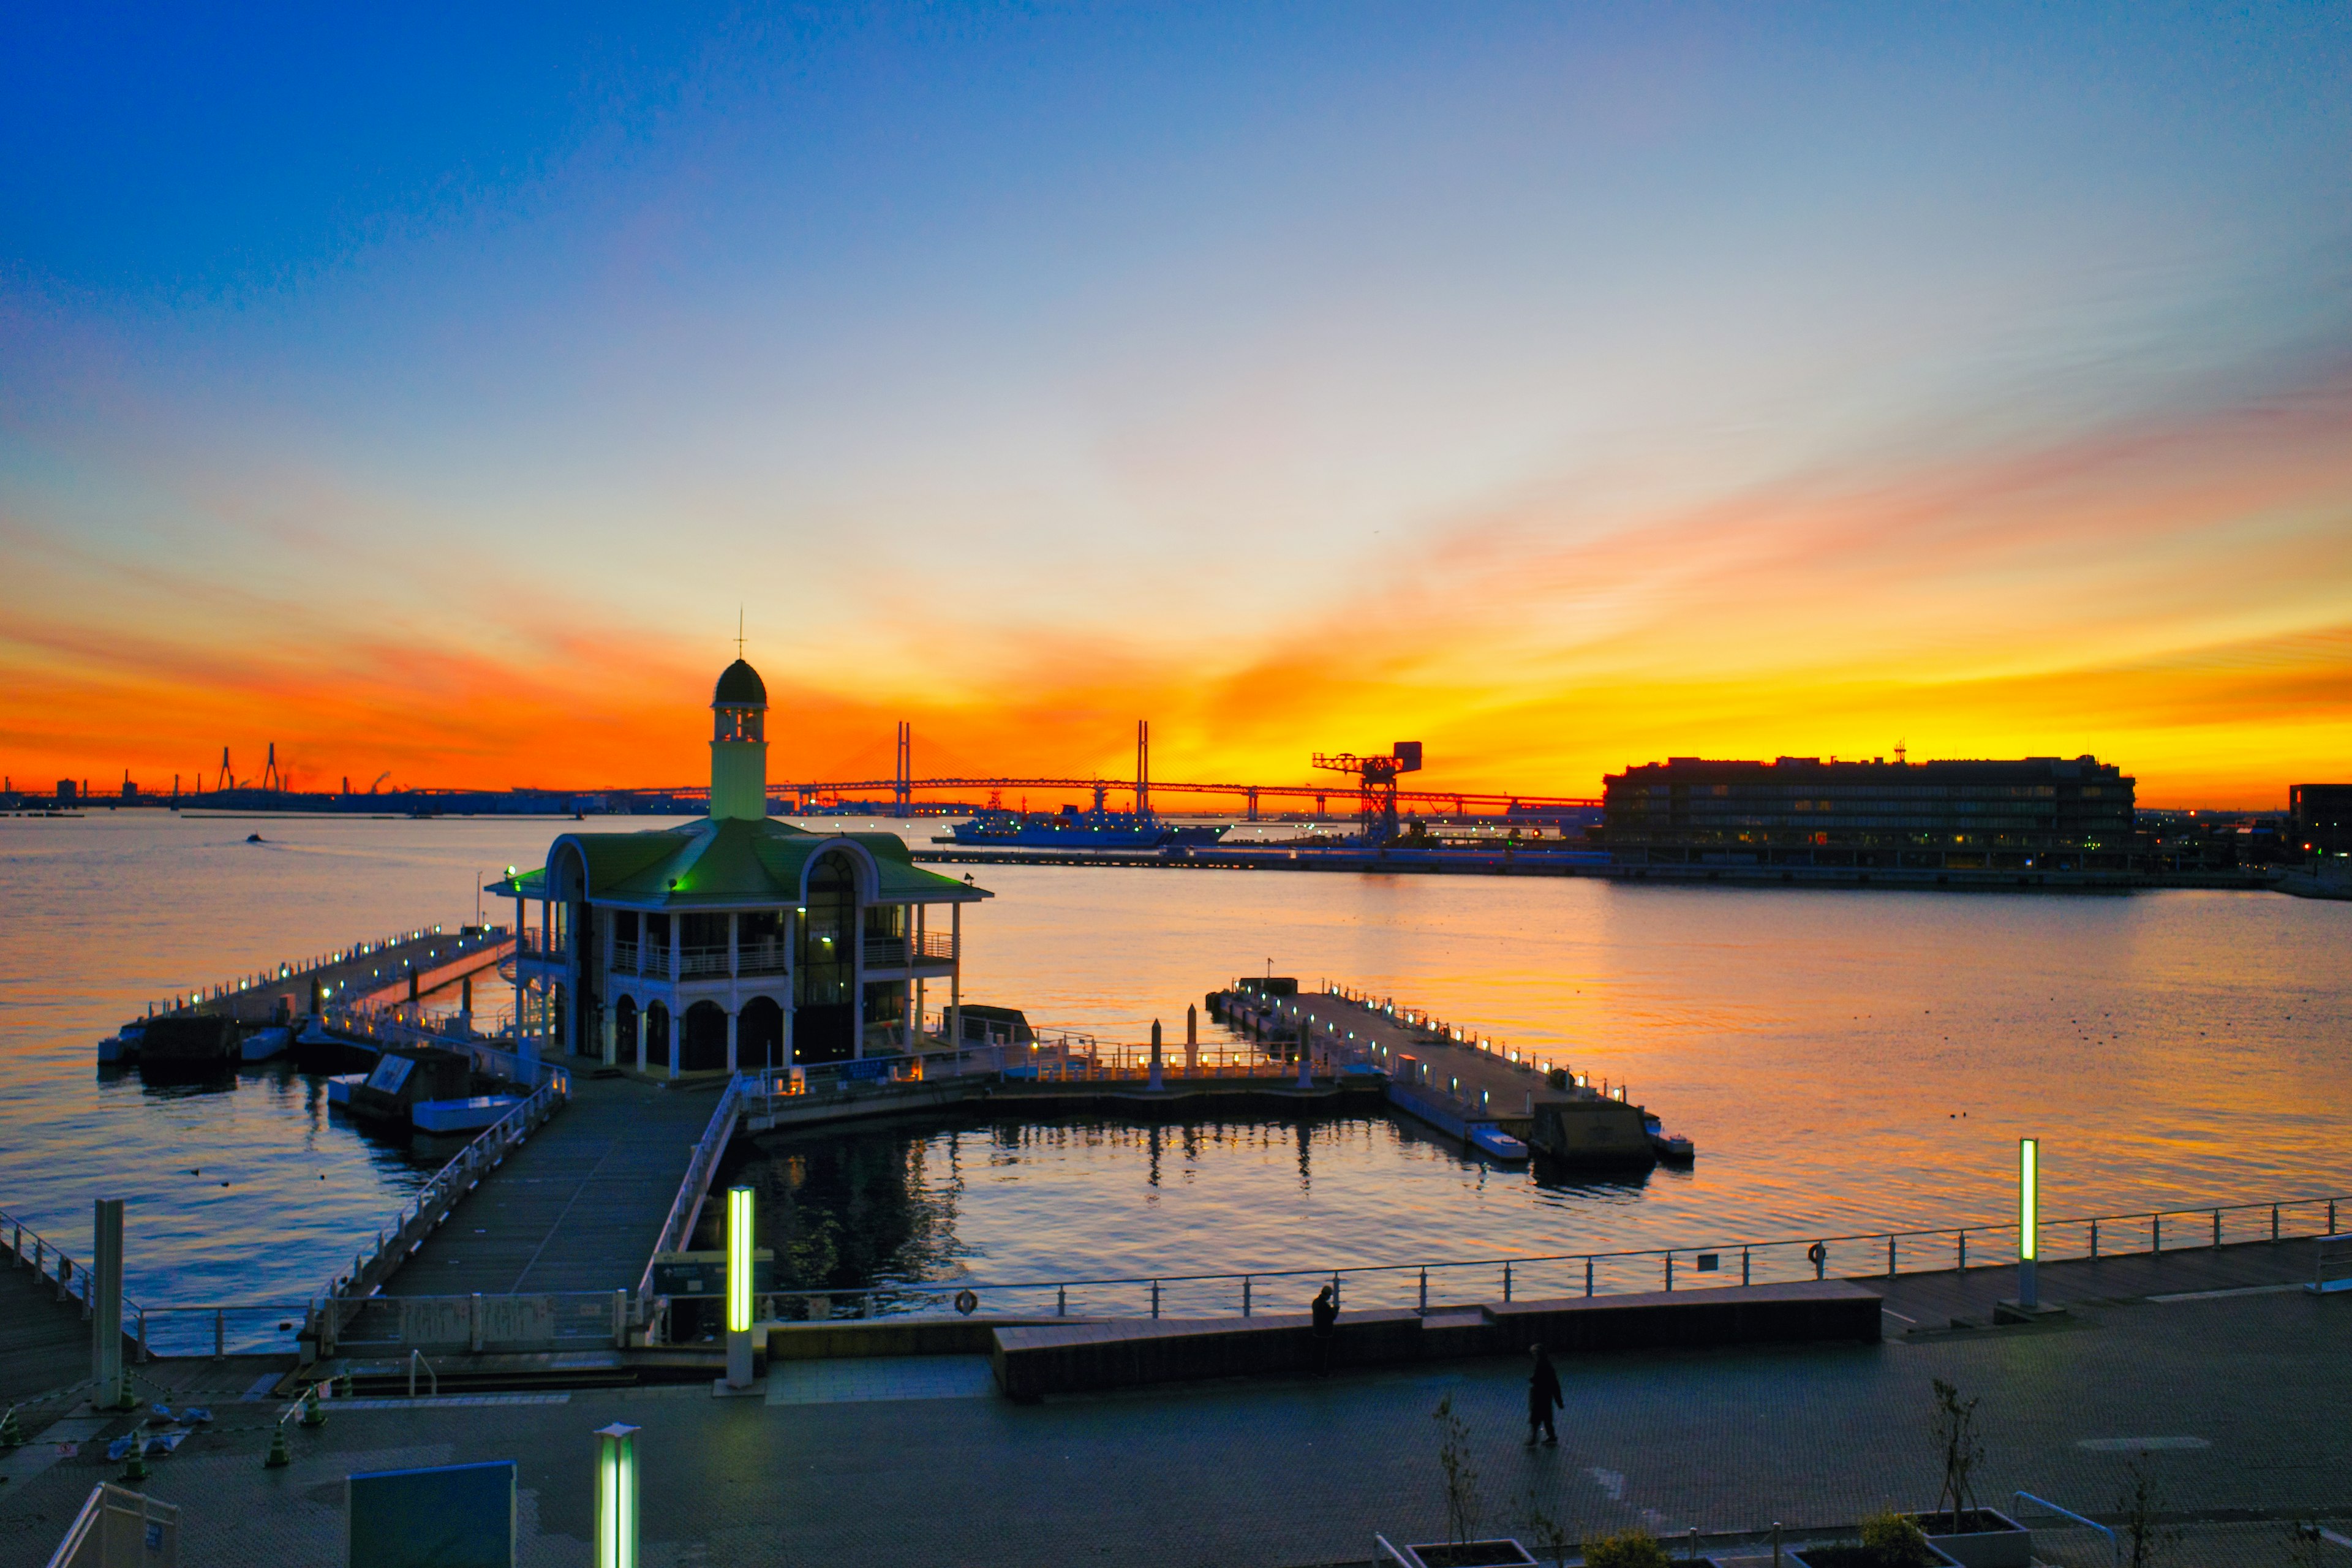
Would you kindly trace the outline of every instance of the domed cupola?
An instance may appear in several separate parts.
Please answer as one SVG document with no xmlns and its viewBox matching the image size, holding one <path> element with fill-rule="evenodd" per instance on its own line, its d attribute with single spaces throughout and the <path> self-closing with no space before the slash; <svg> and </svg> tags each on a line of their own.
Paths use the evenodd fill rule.
<svg viewBox="0 0 2352 1568">
<path fill-rule="evenodd" d="M 715 820 L 730 818 L 758 820 L 766 816 L 766 787 L 764 717 L 767 702 L 763 680 L 749 663 L 739 658 L 718 679 L 711 707 L 714 713 L 709 815 Z"/>
</svg>

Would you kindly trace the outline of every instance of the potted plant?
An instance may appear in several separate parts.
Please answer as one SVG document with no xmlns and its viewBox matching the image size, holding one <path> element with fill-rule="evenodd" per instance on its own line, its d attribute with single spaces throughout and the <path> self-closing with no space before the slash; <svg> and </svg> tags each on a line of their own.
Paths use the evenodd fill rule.
<svg viewBox="0 0 2352 1568">
<path fill-rule="evenodd" d="M 1412 1568 L 1536 1568 L 1536 1561 L 1517 1540 L 1507 1538 L 1475 1539 L 1479 1519 L 1478 1477 L 1470 1460 L 1468 1426 L 1453 1409 L 1450 1392 L 1432 1414 L 1441 1428 L 1440 1465 L 1446 1500 L 1448 1540 L 1442 1542 L 1408 1544 L 1395 1551 Z"/>
<path fill-rule="evenodd" d="M 1887 1510 L 1862 1521 L 1860 1543 L 1842 1542 L 1811 1546 L 1785 1552 L 1786 1561 L 1799 1568 L 1954 1568 L 1955 1560 L 1937 1549 L 1911 1517 Z"/>
<path fill-rule="evenodd" d="M 2031 1568 L 2031 1532 L 2004 1514 L 1977 1503 L 1970 1478 L 1985 1454 L 1974 1426 L 1979 1399 L 1961 1400 L 1955 1386 L 1938 1379 L 1933 1381 L 1936 1405 L 1932 1431 L 1944 1474 L 1935 1510 L 1909 1516 L 1930 1544 L 1965 1568 Z"/>
</svg>

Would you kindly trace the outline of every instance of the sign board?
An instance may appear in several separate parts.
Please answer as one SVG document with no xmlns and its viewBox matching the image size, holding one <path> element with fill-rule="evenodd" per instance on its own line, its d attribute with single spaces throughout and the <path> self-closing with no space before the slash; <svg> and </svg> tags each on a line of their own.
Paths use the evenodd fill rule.
<svg viewBox="0 0 2352 1568">
<path fill-rule="evenodd" d="M 366 1081 L 366 1087 L 389 1095 L 398 1095 L 415 1065 L 415 1058 L 386 1055 L 381 1058 Z"/>
<path fill-rule="evenodd" d="M 886 1080 L 892 1077 L 892 1068 L 895 1061 L 902 1058 L 867 1058 L 838 1063 L 838 1078 L 845 1081 Z"/>
<path fill-rule="evenodd" d="M 556 1338 L 556 1314 L 552 1299 L 545 1295 L 487 1296 L 475 1297 L 401 1298 L 400 1343 L 415 1345 L 442 1345 L 475 1343 L 509 1345 L 546 1343 Z M 476 1336 L 475 1312 L 480 1313 L 479 1335 Z"/>
<path fill-rule="evenodd" d="M 351 1475 L 346 1479 L 350 1568 L 512 1568 L 516 1561 L 516 1461 L 510 1460 Z"/>
<path fill-rule="evenodd" d="M 653 1260 L 653 1290 L 655 1295 L 677 1298 L 723 1297 L 726 1281 L 726 1252 L 719 1250 L 658 1253 Z M 753 1258 L 753 1294 L 760 1295 L 772 1292 L 773 1249 L 756 1248 Z"/>
</svg>

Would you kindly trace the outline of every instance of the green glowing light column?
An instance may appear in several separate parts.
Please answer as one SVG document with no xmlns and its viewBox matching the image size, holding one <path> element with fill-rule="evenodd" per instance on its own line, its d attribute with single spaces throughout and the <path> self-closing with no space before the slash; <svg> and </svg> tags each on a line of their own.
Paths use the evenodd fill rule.
<svg viewBox="0 0 2352 1568">
<path fill-rule="evenodd" d="M 753 1195 L 751 1187 L 740 1185 L 729 1189 L 727 1210 L 727 1271 L 726 1275 L 727 1386 L 733 1389 L 750 1388 L 753 1381 Z"/>
<path fill-rule="evenodd" d="M 639 1528 L 638 1483 L 633 1441 L 637 1426 L 615 1423 L 595 1433 L 600 1440 L 597 1478 L 596 1568 L 637 1568 Z"/>
<path fill-rule="evenodd" d="M 2019 1234 L 2020 1305 L 2029 1310 L 2038 1308 L 2038 1292 L 2035 1274 L 2038 1223 L 2038 1139 L 2028 1138 L 2020 1140 L 2019 1190 Z"/>
</svg>

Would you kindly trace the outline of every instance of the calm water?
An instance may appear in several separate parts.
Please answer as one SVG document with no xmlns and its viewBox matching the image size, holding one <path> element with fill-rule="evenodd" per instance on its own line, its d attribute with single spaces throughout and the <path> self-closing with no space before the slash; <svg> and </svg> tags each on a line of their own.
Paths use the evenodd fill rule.
<svg viewBox="0 0 2352 1568">
<path fill-rule="evenodd" d="M 1386 1118 L 1183 1125 L 916 1123 L 770 1145 L 754 1165 L 770 1218 L 812 1279 L 1160 1274 L 1690 1242 L 1996 1217 L 2007 1205 L 2015 1138 L 2042 1136 L 2051 1212 L 2105 1212 L 2344 1188 L 2352 908 L 2265 895 L 2014 896 L 1623 887 L 1596 881 L 977 868 L 996 900 L 967 916 L 967 1000 L 1021 1005 L 1034 1019 L 1137 1040 L 1228 976 L 1265 970 L 1375 988 L 1621 1081 L 1699 1144 L 1697 1169 L 1636 1183 L 1564 1187 L 1484 1167 Z M 479 872 L 538 861 L 560 823 L 169 820 L 138 816 L 0 820 L 0 1201 L 79 1249 L 97 1193 L 132 1199 L 131 1293 L 149 1301 L 305 1298 L 425 1175 L 436 1152 L 369 1141 L 325 1113 L 316 1084 L 284 1071 L 248 1071 L 234 1089 L 156 1091 L 95 1074 L 93 1042 L 146 997 L 403 927 L 469 919 Z"/>
</svg>

